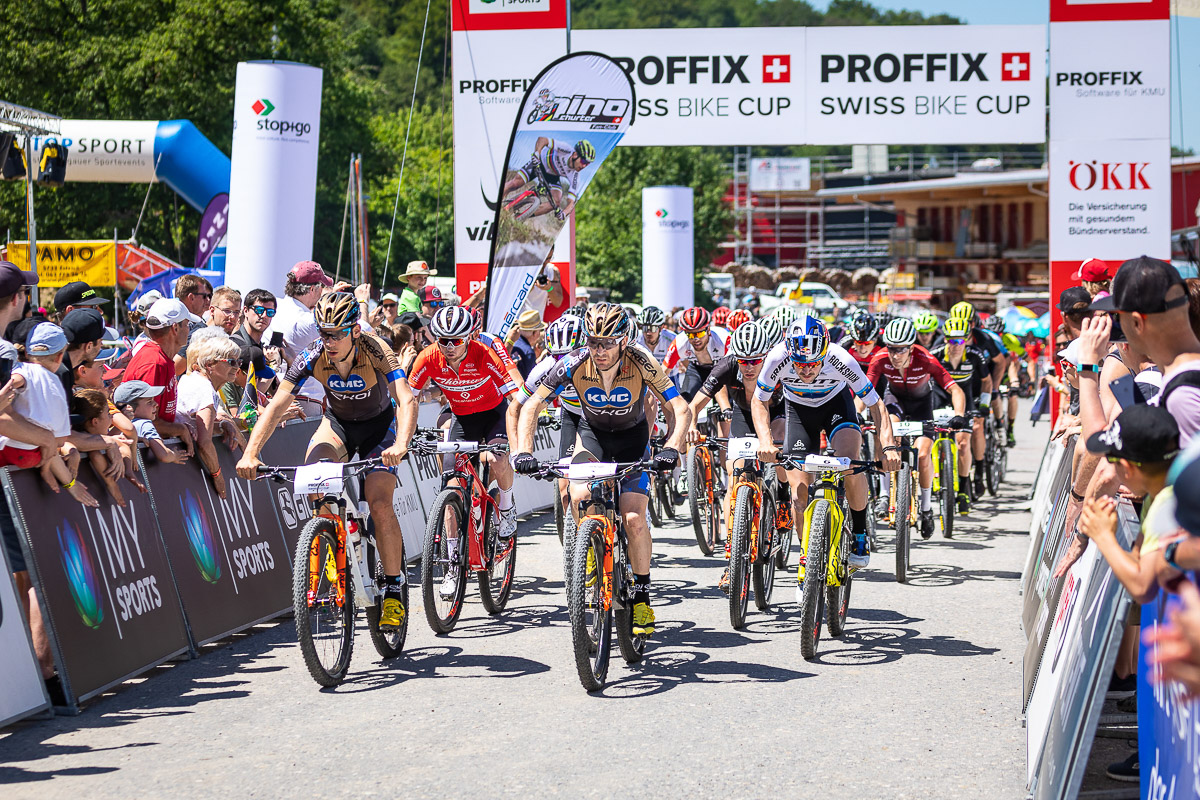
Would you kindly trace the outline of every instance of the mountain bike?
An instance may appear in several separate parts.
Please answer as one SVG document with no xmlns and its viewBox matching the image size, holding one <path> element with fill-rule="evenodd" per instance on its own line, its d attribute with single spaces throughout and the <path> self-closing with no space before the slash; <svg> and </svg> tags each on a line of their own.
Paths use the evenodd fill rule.
<svg viewBox="0 0 1200 800">
<path fill-rule="evenodd" d="M 652 524 L 656 527 L 661 527 L 666 520 L 676 518 L 676 512 L 674 500 L 671 491 L 671 476 L 667 474 L 661 474 L 652 470 L 648 475 L 650 482 L 648 504 L 648 510 Z M 652 457 L 663 449 L 667 437 L 663 435 L 651 437 L 649 442 Z"/>
<path fill-rule="evenodd" d="M 481 601 L 489 616 L 502 613 L 511 593 L 515 571 L 516 535 L 506 540 L 498 536 L 497 489 L 486 491 L 490 483 L 488 467 L 479 463 L 480 453 L 508 453 L 508 443 L 488 444 L 464 441 L 440 441 L 443 432 L 436 428 L 420 428 L 413 440 L 412 451 L 422 454 L 454 454 L 453 468 L 443 472 L 440 490 L 430 508 L 422 553 L 421 574 L 422 597 L 427 621 L 436 634 L 446 634 L 453 630 L 461 613 L 468 579 L 473 574 L 477 577 Z M 445 591 L 448 584 L 453 591 Z"/>
<path fill-rule="evenodd" d="M 862 434 L 862 443 L 861 460 L 868 461 L 879 461 L 878 444 L 875 434 L 876 430 L 873 419 L 868 415 L 860 415 L 859 422 Z M 877 535 L 878 523 L 873 507 L 869 502 L 867 513 L 867 520 L 868 538 L 871 551 L 875 552 L 878 548 L 878 539 Z M 881 497 L 885 494 L 882 473 L 870 472 L 868 476 L 869 497 L 873 499 Z"/>
<path fill-rule="evenodd" d="M 915 439 L 924 435 L 925 431 L 924 423 L 919 421 L 893 421 L 892 428 L 897 445 L 901 448 L 899 470 L 892 474 L 890 484 L 890 501 L 892 509 L 892 523 L 896 533 L 896 552 L 895 573 L 898 582 L 905 583 L 910 565 L 911 532 L 918 523 L 918 471 L 917 467 L 918 451 L 914 443 Z"/>
<path fill-rule="evenodd" d="M 313 515 L 299 535 L 294 558 L 292 601 L 297 636 L 304 662 L 312 678 L 323 687 L 338 686 L 347 675 L 353 649 L 355 608 L 364 609 L 370 635 L 377 652 L 385 659 L 400 655 L 408 632 L 408 613 L 398 629 L 385 631 L 378 628 L 386 581 L 365 499 L 354 502 L 349 495 L 355 479 L 383 463 L 381 458 L 347 462 L 324 461 L 309 465 L 289 467 L 259 466 L 258 474 L 281 482 L 292 479 L 297 494 L 309 494 Z M 407 579 L 402 586 L 404 608 L 409 609 Z M 335 514 L 324 509 L 337 509 Z"/>
<path fill-rule="evenodd" d="M 851 529 L 844 485 L 844 476 L 880 469 L 880 463 L 832 456 L 832 450 L 827 450 L 825 455 L 810 454 L 801 459 L 783 456 L 779 460 L 788 468 L 799 468 L 818 477 L 809 488 L 811 500 L 804 513 L 804 533 L 798 577 L 800 586 L 801 654 L 808 661 L 816 657 L 822 623 L 826 624 L 831 636 L 838 637 L 844 632 L 855 568 L 848 565 L 853 534 Z"/>
<path fill-rule="evenodd" d="M 931 457 L 933 461 L 934 469 L 932 492 L 937 499 L 939 516 L 944 538 L 952 538 L 954 518 L 957 508 L 957 496 L 959 491 L 958 450 L 955 437 L 962 429 L 950 427 L 949 422 L 955 415 L 953 409 L 935 409 L 933 423 L 927 426 L 926 433 L 933 438 Z"/>
<path fill-rule="evenodd" d="M 534 215 L 534 211 L 544 202 L 549 203 L 554 208 L 553 212 L 557 218 L 563 219 L 563 215 L 554 198 L 551 185 L 558 187 L 560 182 L 550 180 L 541 164 L 537 163 L 534 175 L 523 185 L 513 190 L 504 200 L 505 208 L 511 211 L 514 217 L 519 220 L 524 220 Z"/>
<path fill-rule="evenodd" d="M 727 439 L 701 433 L 699 440 L 689 449 L 687 464 L 688 497 L 694 531 L 701 552 L 706 556 L 712 556 L 721 542 L 720 499 L 724 492 L 724 470 L 721 458 L 722 449 Z M 715 425 L 714 414 L 710 414 L 709 423 Z"/>
<path fill-rule="evenodd" d="M 566 580 L 573 651 L 581 684 L 589 692 L 602 689 L 606 683 L 614 620 L 620 653 L 627 663 L 638 663 L 644 654 L 647 637 L 633 634 L 633 569 L 629 558 L 627 537 L 619 507 L 621 480 L 629 473 L 653 468 L 650 460 L 628 463 L 583 462 L 568 465 L 546 464 L 536 474 L 540 478 L 565 477 L 573 483 L 590 483 L 591 498 L 580 503 L 580 519 L 570 558 Z"/>
<path fill-rule="evenodd" d="M 983 462 L 985 481 L 989 494 L 996 496 L 1006 476 L 1007 466 L 1007 431 L 1004 413 L 1007 406 L 1008 388 L 1002 386 L 998 391 L 1000 399 L 1001 415 L 994 414 L 990 408 L 985 411 L 985 450 Z"/>
<path fill-rule="evenodd" d="M 757 438 L 730 439 L 729 454 L 734 463 L 733 485 L 729 500 L 727 516 L 727 557 L 729 561 L 729 593 L 731 625 L 737 630 L 744 625 L 750 588 L 753 587 L 756 609 L 768 610 L 777 569 L 786 570 L 793 537 L 793 524 L 790 493 L 786 482 L 779 482 L 774 466 L 765 467 L 757 458 Z"/>
</svg>

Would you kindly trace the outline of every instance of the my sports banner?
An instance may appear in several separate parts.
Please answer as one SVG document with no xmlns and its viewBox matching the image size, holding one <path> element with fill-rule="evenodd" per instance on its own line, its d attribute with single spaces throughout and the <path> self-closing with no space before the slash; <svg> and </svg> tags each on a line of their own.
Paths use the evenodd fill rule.
<svg viewBox="0 0 1200 800">
<path fill-rule="evenodd" d="M 599 53 L 581 52 L 556 60 L 539 74 L 523 98 L 507 151 L 503 181 L 497 202 L 487 284 L 487 330 L 503 335 L 517 321 L 545 257 L 604 159 L 613 151 L 633 120 L 635 99 L 632 81 L 615 61 Z"/>
</svg>

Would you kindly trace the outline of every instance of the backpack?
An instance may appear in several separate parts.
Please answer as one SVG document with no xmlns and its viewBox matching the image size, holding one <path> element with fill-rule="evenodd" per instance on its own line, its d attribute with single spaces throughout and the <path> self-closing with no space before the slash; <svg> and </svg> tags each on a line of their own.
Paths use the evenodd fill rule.
<svg viewBox="0 0 1200 800">
<path fill-rule="evenodd" d="M 1165 408 L 1170 394 L 1176 389 L 1183 387 L 1190 387 L 1200 390 L 1200 370 L 1189 369 L 1173 377 L 1164 384 L 1158 396 L 1160 406 Z"/>
</svg>

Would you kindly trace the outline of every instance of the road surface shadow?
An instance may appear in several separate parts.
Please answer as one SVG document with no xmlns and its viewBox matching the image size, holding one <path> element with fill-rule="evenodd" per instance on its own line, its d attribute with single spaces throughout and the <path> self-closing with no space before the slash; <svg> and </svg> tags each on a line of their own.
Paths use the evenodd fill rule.
<svg viewBox="0 0 1200 800">
<path fill-rule="evenodd" d="M 682 685 L 702 683 L 782 683 L 816 676 L 812 673 L 751 662 L 744 659 L 730 660 L 713 659 L 708 653 L 691 650 L 679 650 L 673 634 L 664 634 L 667 642 L 662 649 L 650 649 L 642 661 L 627 668 L 632 674 L 612 681 L 596 695 L 608 699 L 624 699 L 645 697 L 663 693 Z M 620 665 L 620 656 L 614 653 L 613 667 Z"/>
<path fill-rule="evenodd" d="M 447 645 L 426 647 L 405 651 L 398 657 L 384 661 L 377 659 L 373 669 L 353 669 L 341 685 L 320 691 L 331 694 L 351 694 L 381 690 L 417 678 L 516 678 L 543 673 L 551 670 L 548 664 L 523 657 L 482 654 L 468 654 L 460 647 Z"/>
</svg>

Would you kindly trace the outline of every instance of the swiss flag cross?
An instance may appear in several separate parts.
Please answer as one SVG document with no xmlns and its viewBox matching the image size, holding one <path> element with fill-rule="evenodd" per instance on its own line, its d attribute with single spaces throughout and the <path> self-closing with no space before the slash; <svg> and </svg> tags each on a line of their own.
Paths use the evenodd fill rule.
<svg viewBox="0 0 1200 800">
<path fill-rule="evenodd" d="M 762 55 L 763 83 L 775 83 L 790 82 L 790 55 Z"/>
<path fill-rule="evenodd" d="M 1028 81 L 1030 77 L 1030 53 L 1001 53 L 1001 81 Z"/>
</svg>

